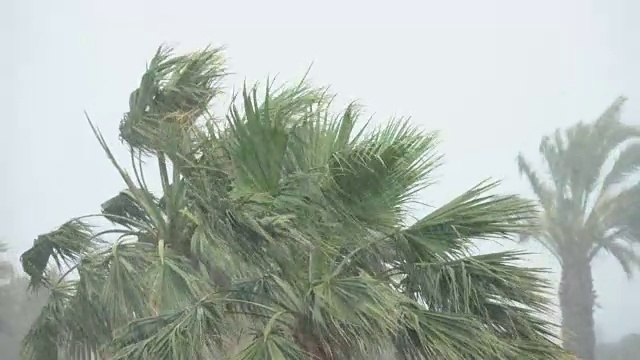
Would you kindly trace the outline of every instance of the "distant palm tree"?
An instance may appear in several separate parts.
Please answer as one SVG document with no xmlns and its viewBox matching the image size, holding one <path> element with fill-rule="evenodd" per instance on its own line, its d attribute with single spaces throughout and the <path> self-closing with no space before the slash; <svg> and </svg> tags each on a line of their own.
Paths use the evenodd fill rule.
<svg viewBox="0 0 640 360">
<path fill-rule="evenodd" d="M 534 238 L 548 249 L 560 262 L 562 274 L 559 295 L 562 317 L 564 346 L 584 360 L 594 360 L 595 337 L 593 316 L 595 297 L 591 268 L 591 262 L 596 256 L 607 253 L 614 257 L 627 275 L 631 275 L 640 262 L 639 257 L 632 247 L 640 241 L 640 185 L 637 178 L 640 162 L 640 129 L 619 122 L 620 111 L 625 99 L 619 98 L 593 123 L 580 123 L 563 132 L 557 130 L 553 136 L 543 138 L 540 145 L 540 152 L 546 166 L 544 175 L 537 173 L 521 153 L 518 157 L 519 170 L 527 179 L 542 209 L 542 232 Z"/>
<path fill-rule="evenodd" d="M 121 125 L 121 136 L 131 148 L 132 173 L 119 166 L 97 129 L 97 137 L 126 184 L 128 189 L 103 204 L 103 214 L 115 226 L 98 233 L 75 218 L 52 232 L 39 236 L 21 260 L 34 286 L 51 288 L 51 299 L 25 339 L 25 359 L 49 359 L 62 348 L 74 360 L 101 353 L 111 359 L 191 360 L 229 358 L 240 360 L 332 360 L 376 357 L 377 353 L 393 349 L 398 359 L 561 359 L 565 354 L 554 342 L 553 325 L 541 319 L 547 309 L 546 284 L 539 271 L 512 264 L 523 257 L 517 251 L 473 256 L 470 249 L 474 239 L 506 238 L 530 230 L 529 224 L 538 218 L 534 203 L 516 197 L 491 195 L 494 184 L 484 182 L 412 224 L 405 224 L 406 210 L 418 191 L 429 184 L 430 174 L 438 164 L 434 134 L 422 132 L 405 121 L 394 121 L 380 128 L 355 131 L 358 112 L 354 105 L 337 114 L 331 113 L 326 91 L 301 84 L 274 90 L 269 82 L 263 95 L 246 88 L 222 123 L 209 115 L 209 102 L 219 91 L 216 85 L 224 72 L 219 51 L 212 48 L 185 56 L 172 56 L 161 50 L 152 60 L 139 88 L 130 97 L 130 108 Z M 162 191 L 156 197 L 147 184 L 141 161 L 157 163 Z M 64 272 L 66 263 L 77 272 L 77 278 L 64 275 L 54 281 L 45 272 L 48 263 L 58 263 Z M 113 244 L 103 239 L 108 233 L 119 238 Z"/>
</svg>

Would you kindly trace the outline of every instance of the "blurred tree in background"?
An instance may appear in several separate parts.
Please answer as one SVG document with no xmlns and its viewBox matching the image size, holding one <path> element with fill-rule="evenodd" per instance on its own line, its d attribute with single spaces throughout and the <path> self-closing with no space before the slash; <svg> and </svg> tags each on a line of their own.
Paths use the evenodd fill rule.
<svg viewBox="0 0 640 360">
<path fill-rule="evenodd" d="M 21 341 L 42 309 L 47 300 L 47 294 L 43 293 L 35 293 L 29 294 L 27 290 L 29 282 L 28 278 L 15 273 L 11 264 L 8 260 L 3 260 L 0 264 L 0 358 L 8 360 L 20 360 Z M 2 252 L 6 251 L 7 247 L 2 244 L 0 246 Z"/>
<path fill-rule="evenodd" d="M 542 173 L 536 172 L 531 164 L 520 154 L 518 158 L 519 171 L 526 177 L 542 209 L 541 217 L 542 231 L 532 237 L 547 248 L 557 259 L 561 266 L 561 281 L 559 291 L 560 307 L 562 315 L 563 346 L 583 360 L 595 360 L 595 333 L 593 315 L 596 297 L 593 282 L 591 264 L 596 256 L 607 255 L 615 258 L 624 272 L 630 277 L 638 268 L 640 257 L 633 245 L 640 243 L 640 184 L 638 180 L 640 161 L 640 129 L 620 122 L 620 112 L 625 99 L 620 97 L 593 123 L 579 123 L 564 131 L 558 130 L 551 136 L 543 138 L 540 145 L 540 151 L 545 167 Z M 532 238 L 526 235 L 522 240 Z"/>
<path fill-rule="evenodd" d="M 640 356 L 640 334 L 629 334 L 617 342 L 613 343 L 598 344 L 596 351 L 596 359 L 601 360 L 626 360 L 635 359 Z"/>
</svg>

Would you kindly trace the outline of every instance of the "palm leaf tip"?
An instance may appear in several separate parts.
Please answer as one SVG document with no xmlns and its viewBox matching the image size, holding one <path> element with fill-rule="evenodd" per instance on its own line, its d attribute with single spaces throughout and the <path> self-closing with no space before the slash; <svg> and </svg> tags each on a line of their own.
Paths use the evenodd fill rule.
<svg viewBox="0 0 640 360">
<path fill-rule="evenodd" d="M 40 283 L 44 279 L 46 271 L 52 260 L 59 269 L 64 265 L 72 265 L 79 260 L 81 256 L 85 254 L 92 249 L 98 240 L 93 235 L 91 227 L 83 222 L 74 220 L 64 224 L 57 229 L 49 233 L 38 236 L 34 241 L 34 245 L 28 250 L 21 255 L 21 260 L 23 269 L 31 278 L 34 285 Z"/>
<path fill-rule="evenodd" d="M 167 146 L 175 147 L 177 139 L 183 137 L 185 132 L 195 125 L 196 121 L 207 114 L 210 101 L 222 92 L 219 84 L 226 74 L 225 63 L 221 48 L 210 48 L 192 53 L 186 56 L 173 56 L 170 48 L 160 48 L 149 64 L 138 88 L 132 92 L 129 102 L 130 110 L 125 115 L 120 126 L 120 137 L 133 147 L 147 153 L 151 151 L 167 150 Z"/>
</svg>

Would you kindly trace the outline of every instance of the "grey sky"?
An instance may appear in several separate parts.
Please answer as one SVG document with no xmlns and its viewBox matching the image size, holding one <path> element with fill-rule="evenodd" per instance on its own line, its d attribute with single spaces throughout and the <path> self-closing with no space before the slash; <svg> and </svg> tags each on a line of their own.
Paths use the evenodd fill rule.
<svg viewBox="0 0 640 360">
<path fill-rule="evenodd" d="M 625 112 L 625 121 L 640 124 L 640 44 L 637 40 L 638 25 L 630 25 L 640 16 L 640 3 L 629 0 L 448 1 L 338 1 L 308 2 L 288 0 L 232 2 L 195 0 L 167 1 L 8 0 L 7 11 L 0 11 L 9 36 L 4 43 L 9 59 L 9 82 L 2 91 L 10 112 L 1 118 L 2 192 L 0 237 L 8 241 L 17 255 L 29 246 L 33 238 L 73 216 L 98 211 L 100 203 L 123 187 L 92 135 L 81 113 L 86 109 L 114 147 L 118 147 L 117 128 L 121 113 L 126 110 L 129 92 L 135 87 L 147 61 L 161 42 L 173 43 L 181 50 L 211 45 L 227 45 L 231 70 L 253 81 L 277 74 L 281 80 L 298 80 L 313 61 L 311 79 L 320 84 L 331 84 L 342 100 L 360 99 L 380 122 L 392 115 L 406 115 L 427 129 L 440 130 L 446 165 L 440 169 L 440 184 L 426 194 L 424 201 L 437 205 L 488 177 L 504 179 L 503 191 L 529 194 L 525 182 L 518 176 L 514 158 L 520 150 L 534 157 L 540 137 L 560 126 L 595 118 L 619 93 L 631 97 Z M 634 307 L 640 293 L 640 280 L 628 281 L 612 261 L 598 261 L 595 271 L 599 302 L 605 309 L 597 311 L 597 319 L 609 340 L 640 329 L 640 311 Z M 545 253 L 531 258 L 532 265 L 556 266 Z M 232 82 L 238 84 L 243 78 L 235 77 Z M 485 249 L 500 249 L 496 244 Z"/>
</svg>

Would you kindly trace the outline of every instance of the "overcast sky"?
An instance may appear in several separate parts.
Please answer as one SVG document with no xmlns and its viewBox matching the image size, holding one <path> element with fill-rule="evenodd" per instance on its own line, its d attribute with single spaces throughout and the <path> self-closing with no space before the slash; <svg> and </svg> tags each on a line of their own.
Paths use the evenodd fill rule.
<svg viewBox="0 0 640 360">
<path fill-rule="evenodd" d="M 46 232 L 73 216 L 98 211 L 101 203 L 122 188 L 121 181 L 106 159 L 81 114 L 86 109 L 114 148 L 118 148 L 117 126 L 148 59 L 162 42 L 187 50 L 211 44 L 227 46 L 230 67 L 237 75 L 230 84 L 277 75 L 280 80 L 298 80 L 313 61 L 311 77 L 318 85 L 330 84 L 342 101 L 357 99 L 381 122 L 393 115 L 411 116 L 417 125 L 440 132 L 446 163 L 440 170 L 440 183 L 425 195 L 424 201 L 437 205 L 488 177 L 504 180 L 502 191 L 530 195 L 525 182 L 518 175 L 514 158 L 520 150 L 534 158 L 541 135 L 581 120 L 594 120 L 620 93 L 630 97 L 624 115 L 626 121 L 640 125 L 640 41 L 640 25 L 630 25 L 640 17 L 640 4 L 631 0 L 552 0 L 524 1 L 493 0 L 435 1 L 296 1 L 290 0 L 252 1 L 157 0 L 153 1 L 3 0 L 0 9 L 3 50 L 4 85 L 0 91 L 4 112 L 0 119 L 0 192 L 0 238 L 9 242 L 15 255 L 24 251 L 38 234 Z M 639 280 L 628 281 L 613 261 L 601 260 L 595 266 L 596 286 L 602 308 L 595 314 L 606 339 L 613 340 L 630 331 L 640 332 Z M 558 268 L 546 253 L 531 257 L 532 265 Z M 484 250 L 501 249 L 494 244 Z"/>
</svg>

